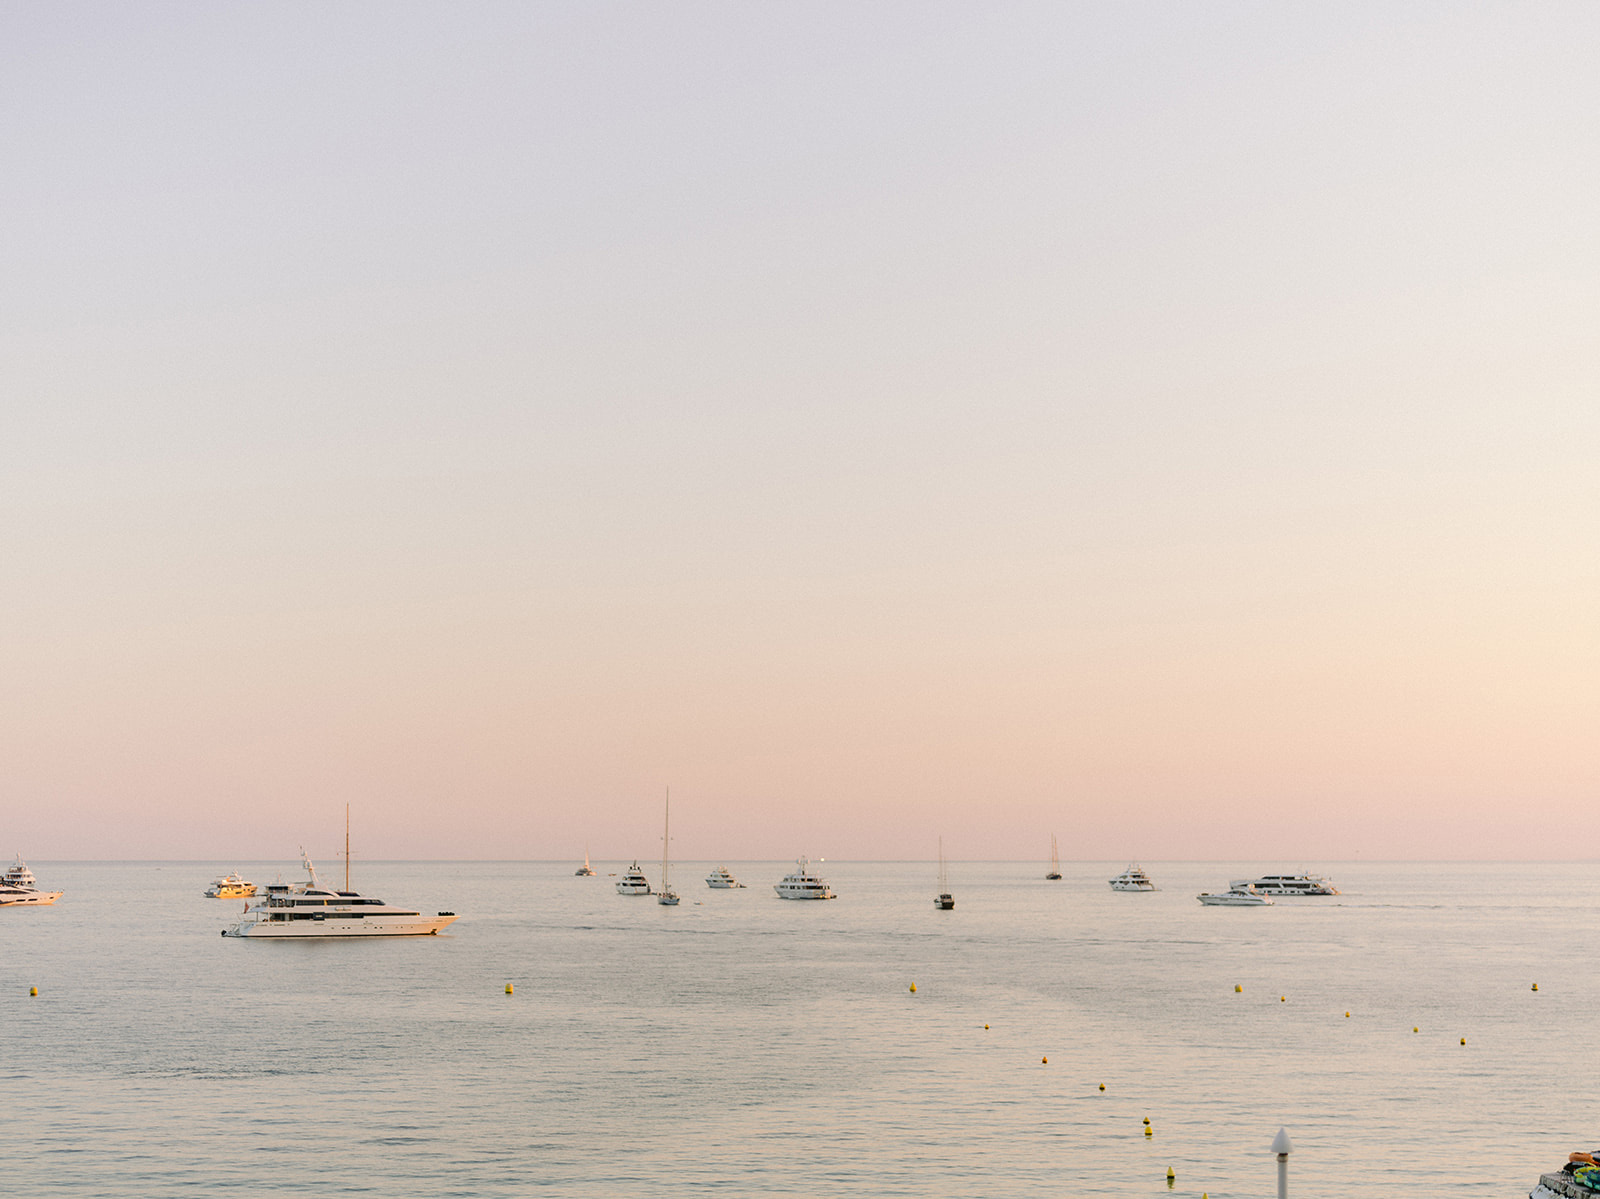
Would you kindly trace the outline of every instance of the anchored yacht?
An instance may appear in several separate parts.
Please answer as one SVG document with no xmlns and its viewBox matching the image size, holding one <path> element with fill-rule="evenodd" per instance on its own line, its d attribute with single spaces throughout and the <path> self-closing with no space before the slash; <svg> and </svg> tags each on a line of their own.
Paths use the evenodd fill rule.
<svg viewBox="0 0 1600 1199">
<path fill-rule="evenodd" d="M 663 856 L 662 863 L 662 881 L 661 888 L 657 896 L 658 904 L 664 906 L 677 906 L 681 899 L 670 887 L 670 790 L 666 797 L 664 812 Z"/>
<path fill-rule="evenodd" d="M 19 854 L 12 866 L 8 867 L 0 878 L 0 884 L 26 889 L 37 889 L 37 882 L 35 877 Z"/>
<path fill-rule="evenodd" d="M 730 873 L 725 866 L 719 866 L 708 875 L 705 880 L 708 886 L 713 889 L 733 889 L 742 888 L 746 886 Z"/>
<path fill-rule="evenodd" d="M 1262 906 L 1271 905 L 1275 902 L 1248 884 L 1233 884 L 1227 892 L 1200 894 L 1197 898 L 1202 905 L 1211 906 Z"/>
<path fill-rule="evenodd" d="M 615 888 L 620 895 L 649 895 L 653 893 L 647 879 L 636 859 L 618 881 Z"/>
<path fill-rule="evenodd" d="M 236 872 L 217 878 L 204 893 L 206 897 L 228 899 L 254 896 L 259 888 L 253 883 L 244 879 Z"/>
<path fill-rule="evenodd" d="M 65 893 L 60 891 L 43 891 L 38 888 L 35 877 L 18 854 L 15 864 L 0 875 L 0 906 L 40 906 L 53 904 Z"/>
<path fill-rule="evenodd" d="M 953 910 L 955 906 L 955 901 L 948 887 L 946 861 L 942 852 L 942 836 L 939 840 L 939 875 L 938 879 L 939 891 L 934 900 L 934 905 L 937 910 Z"/>
<path fill-rule="evenodd" d="M 386 904 L 383 900 L 367 897 L 351 890 L 336 891 L 322 885 L 308 856 L 302 851 L 302 861 L 310 880 L 297 886 L 281 882 L 267 884 L 265 900 L 247 908 L 242 918 L 232 927 L 222 930 L 223 936 L 265 938 L 404 936 L 436 934 L 458 918 L 453 912 L 439 912 L 434 917 Z"/>
<path fill-rule="evenodd" d="M 822 900 L 836 898 L 825 881 L 810 872 L 807 857 L 801 857 L 797 862 L 797 868 L 782 879 L 774 888 L 779 897 L 792 900 Z"/>
<path fill-rule="evenodd" d="M 1143 868 L 1137 864 L 1130 864 L 1123 872 L 1109 881 L 1110 888 L 1117 891 L 1141 892 L 1158 890 Z"/>
<path fill-rule="evenodd" d="M 1265 895 L 1274 896 L 1329 896 L 1341 893 L 1329 881 L 1319 876 L 1307 874 L 1293 875 L 1267 875 L 1255 880 L 1233 880 L 1229 883 L 1231 888 L 1251 887 Z"/>
</svg>

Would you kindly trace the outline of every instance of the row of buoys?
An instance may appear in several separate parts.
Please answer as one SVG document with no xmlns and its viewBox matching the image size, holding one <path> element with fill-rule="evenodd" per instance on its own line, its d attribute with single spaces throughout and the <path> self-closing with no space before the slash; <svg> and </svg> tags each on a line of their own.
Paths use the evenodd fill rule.
<svg viewBox="0 0 1600 1199">
<path fill-rule="evenodd" d="M 1234 993 L 1242 993 L 1243 989 L 1241 984 L 1236 984 L 1234 988 Z M 1536 993 L 1539 989 L 1539 986 L 1537 982 L 1531 984 L 1531 990 Z M 1280 997 L 1280 1001 L 1286 1001 L 1286 997 Z"/>
</svg>

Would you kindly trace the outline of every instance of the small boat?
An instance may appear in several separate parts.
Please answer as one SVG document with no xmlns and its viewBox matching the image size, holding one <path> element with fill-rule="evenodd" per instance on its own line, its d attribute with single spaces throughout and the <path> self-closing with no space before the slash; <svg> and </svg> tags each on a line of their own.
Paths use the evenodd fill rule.
<svg viewBox="0 0 1600 1199">
<path fill-rule="evenodd" d="M 946 861 L 942 849 L 942 836 L 939 841 L 939 886 L 940 892 L 934 900 L 936 910 L 953 910 L 955 902 L 948 889 Z"/>
<path fill-rule="evenodd" d="M 1109 881 L 1110 888 L 1116 891 L 1151 892 L 1158 890 L 1143 868 L 1137 864 L 1130 864 L 1123 872 Z"/>
<path fill-rule="evenodd" d="M 586 846 L 584 862 L 582 866 L 574 871 L 575 876 L 584 877 L 593 877 L 596 873 L 591 866 L 589 860 L 589 854 Z"/>
<path fill-rule="evenodd" d="M 836 898 L 824 880 L 810 872 L 808 859 L 803 856 L 797 860 L 797 867 L 773 887 L 779 897 L 788 900 L 825 900 Z"/>
<path fill-rule="evenodd" d="M 0 875 L 0 906 L 42 906 L 54 904 L 64 893 L 60 891 L 45 891 L 38 888 L 36 879 L 19 854 L 14 865 Z"/>
<path fill-rule="evenodd" d="M 665 906 L 678 906 L 680 897 L 670 888 L 669 875 L 670 847 L 670 789 L 667 794 L 664 816 L 662 887 L 657 897 L 658 904 Z"/>
<path fill-rule="evenodd" d="M 713 889 L 734 889 L 743 888 L 745 885 L 729 872 L 725 866 L 719 866 L 706 877 L 707 886 Z"/>
<path fill-rule="evenodd" d="M 1319 876 L 1304 873 L 1296 875 L 1266 875 L 1254 880 L 1232 880 L 1229 887 L 1251 886 L 1263 894 L 1271 896 L 1330 896 L 1341 894 L 1329 881 Z"/>
<path fill-rule="evenodd" d="M 243 917 L 232 927 L 222 930 L 222 936 L 242 938 L 309 938 L 436 935 L 458 918 L 453 912 L 439 912 L 433 918 L 350 890 L 335 890 L 320 883 L 312 863 L 302 848 L 302 861 L 310 881 L 297 885 L 280 882 L 267 884 L 265 899 L 254 906 L 247 906 Z"/>
<path fill-rule="evenodd" d="M 1056 835 L 1051 834 L 1051 857 L 1050 868 L 1045 877 L 1048 880 L 1060 880 L 1062 876 L 1059 869 L 1059 855 Z"/>
<path fill-rule="evenodd" d="M 229 899 L 254 896 L 258 889 L 254 883 L 243 879 L 235 872 L 216 879 L 204 893 L 205 897 Z"/>
<path fill-rule="evenodd" d="M 622 895 L 649 895 L 653 892 L 636 859 L 617 881 L 616 886 L 617 892 Z"/>
<path fill-rule="evenodd" d="M 1209 906 L 1264 906 L 1273 904 L 1274 900 L 1262 894 L 1247 884 L 1243 886 L 1232 886 L 1228 891 L 1217 893 L 1203 893 L 1196 897 L 1201 904 Z"/>
</svg>

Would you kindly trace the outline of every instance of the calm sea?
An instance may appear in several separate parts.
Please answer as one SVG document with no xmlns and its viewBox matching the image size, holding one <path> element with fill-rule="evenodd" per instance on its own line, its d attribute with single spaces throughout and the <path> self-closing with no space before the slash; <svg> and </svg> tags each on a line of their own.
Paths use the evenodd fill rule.
<svg viewBox="0 0 1600 1199">
<path fill-rule="evenodd" d="M 1045 882 L 1042 863 L 951 863 L 954 912 L 935 911 L 932 864 L 826 862 L 835 902 L 781 902 L 770 889 L 788 863 L 728 863 L 749 889 L 711 892 L 700 881 L 713 862 L 674 867 L 681 907 L 619 896 L 600 861 L 598 878 L 574 878 L 573 863 L 358 863 L 355 886 L 389 901 L 462 915 L 446 937 L 270 944 L 217 935 L 244 903 L 201 898 L 210 879 L 236 867 L 258 882 L 300 876 L 288 863 L 32 863 L 43 885 L 68 893 L 54 909 L 0 909 L 0 1177 L 11 1194 L 138 1197 L 205 1193 L 415 1196 L 595 1195 L 1264 1196 L 1275 1192 L 1270 1142 L 1281 1124 L 1294 1140 L 1289 1193 L 1340 1199 L 1410 1195 L 1521 1196 L 1573 1148 L 1599 1149 L 1600 961 L 1589 949 L 1600 907 L 1600 872 L 1581 864 L 1317 864 L 1345 893 L 1251 910 L 1200 907 L 1196 893 L 1297 863 L 1146 863 L 1161 892 L 1117 895 L 1105 883 L 1124 863 L 1065 863 L 1063 882 Z"/>
</svg>

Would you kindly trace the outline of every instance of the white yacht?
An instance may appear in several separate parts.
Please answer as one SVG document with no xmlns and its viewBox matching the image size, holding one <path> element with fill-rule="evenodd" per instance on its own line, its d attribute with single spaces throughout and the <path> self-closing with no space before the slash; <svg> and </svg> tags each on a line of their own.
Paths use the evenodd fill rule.
<svg viewBox="0 0 1600 1199">
<path fill-rule="evenodd" d="M 1123 872 L 1109 881 L 1110 888 L 1116 891 L 1135 892 L 1152 892 L 1158 889 L 1143 868 L 1137 864 L 1130 864 Z"/>
<path fill-rule="evenodd" d="M 668 791 L 665 803 L 664 820 L 662 875 L 662 886 L 657 896 L 658 904 L 664 906 L 677 906 L 680 902 L 680 897 L 671 889 L 669 869 L 670 865 L 670 791 Z"/>
<path fill-rule="evenodd" d="M 15 864 L 0 877 L 0 906 L 41 906 L 53 904 L 65 893 L 60 891 L 49 892 L 39 889 L 34 875 L 18 854 Z"/>
<path fill-rule="evenodd" d="M 258 889 L 255 883 L 244 880 L 235 872 L 216 879 L 204 893 L 205 897 L 229 899 L 254 896 Z"/>
<path fill-rule="evenodd" d="M 35 876 L 18 853 L 14 864 L 6 869 L 3 875 L 0 875 L 0 884 L 25 889 L 37 889 L 37 882 Z"/>
<path fill-rule="evenodd" d="M 309 858 L 302 849 L 302 860 L 310 881 L 296 886 L 281 882 L 267 884 L 265 899 L 253 906 L 247 906 L 243 917 L 233 926 L 221 931 L 224 936 L 262 938 L 404 936 L 436 934 L 458 918 L 450 911 L 430 916 L 386 904 L 383 900 L 367 897 L 351 890 L 338 891 L 322 886 Z"/>
<path fill-rule="evenodd" d="M 725 866 L 719 866 L 708 875 L 705 880 L 708 886 L 713 889 L 734 889 L 743 888 L 745 885 L 729 872 Z"/>
<path fill-rule="evenodd" d="M 615 888 L 620 895 L 649 895 L 653 892 L 636 859 L 618 881 Z"/>
<path fill-rule="evenodd" d="M 836 898 L 824 880 L 810 872 L 807 857 L 801 857 L 797 862 L 797 868 L 782 879 L 774 888 L 779 897 L 791 900 L 823 900 Z"/>
<path fill-rule="evenodd" d="M 939 841 L 939 891 L 934 900 L 934 905 L 937 910 L 954 910 L 955 902 L 948 888 L 946 862 L 943 854 L 941 837 Z"/>
<path fill-rule="evenodd" d="M 1229 891 L 1217 893 L 1203 893 L 1196 897 L 1203 906 L 1265 906 L 1274 904 L 1274 900 L 1261 893 L 1247 883 L 1231 885 Z"/>
<path fill-rule="evenodd" d="M 1319 876 L 1302 873 L 1298 875 L 1266 875 L 1254 880 L 1233 880 L 1229 883 L 1231 888 L 1251 887 L 1265 895 L 1274 896 L 1329 896 L 1341 893 L 1329 881 Z"/>
</svg>

